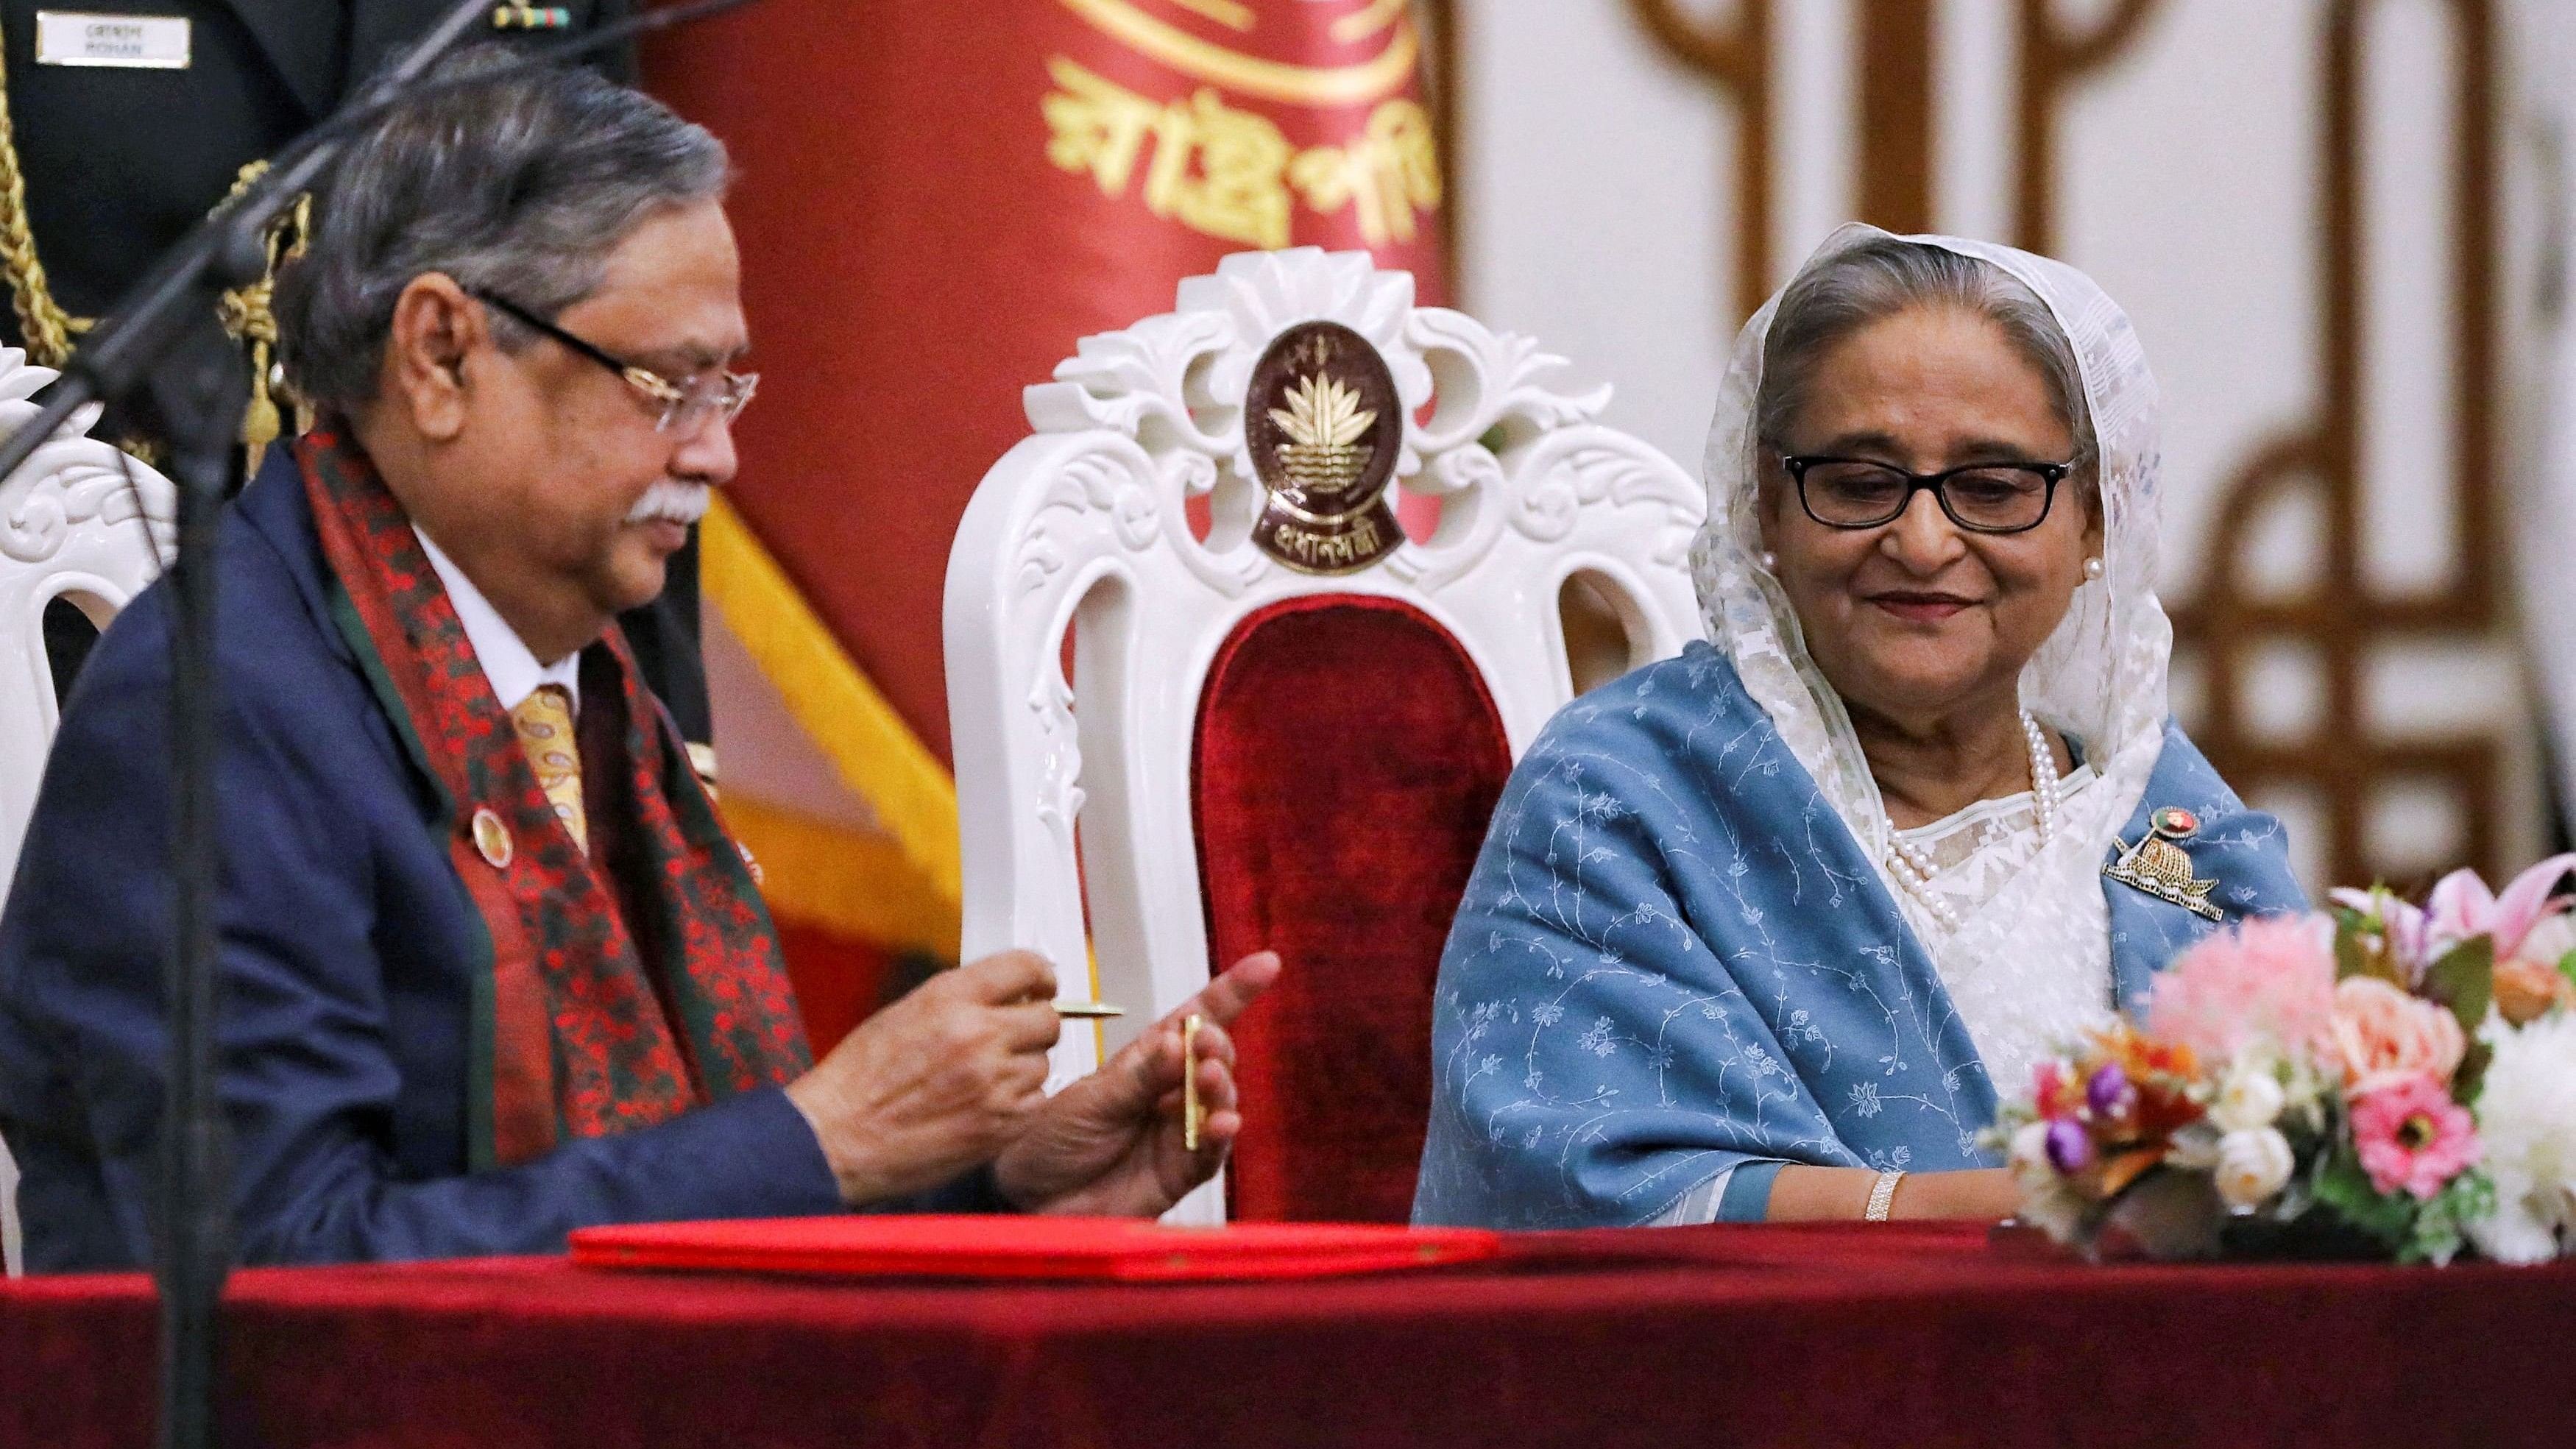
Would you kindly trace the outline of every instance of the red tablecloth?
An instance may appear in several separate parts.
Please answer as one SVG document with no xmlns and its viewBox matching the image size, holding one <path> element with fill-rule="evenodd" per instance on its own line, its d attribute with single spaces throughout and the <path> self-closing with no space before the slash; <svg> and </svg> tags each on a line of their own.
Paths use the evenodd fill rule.
<svg viewBox="0 0 2576 1449">
<path fill-rule="evenodd" d="M 2560 1445 L 2576 1443 L 2576 1268 L 2408 1270 L 2340 1266 L 2080 1267 L 1992 1251 L 1979 1233 L 1946 1228 L 1769 1228 L 1531 1236 L 1506 1263 L 1434 1273 L 1292 1283 L 1180 1286 L 903 1285 L 620 1273 L 531 1260 L 246 1272 L 235 1277 L 227 1323 L 234 1445 L 287 1446 L 834 1446 L 1658 1445 Z M 147 1284 L 121 1277 L 29 1281 L 0 1289 L 0 1444 L 138 1446 L 149 1443 L 155 1333 Z"/>
</svg>

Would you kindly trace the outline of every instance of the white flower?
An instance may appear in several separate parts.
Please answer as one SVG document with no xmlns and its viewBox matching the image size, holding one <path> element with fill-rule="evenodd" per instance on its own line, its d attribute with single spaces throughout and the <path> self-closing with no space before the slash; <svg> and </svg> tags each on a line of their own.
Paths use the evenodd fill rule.
<svg viewBox="0 0 2576 1449">
<path fill-rule="evenodd" d="M 2558 1255 L 2557 1223 L 2533 1208 L 2526 1193 L 2510 1201 L 2500 1198 L 2493 1216 L 2483 1221 L 2464 1225 L 2469 1236 L 2487 1258 L 2508 1264 L 2525 1265 L 2549 1261 Z M 2556 1215 L 2563 1218 L 2564 1208 Z"/>
<path fill-rule="evenodd" d="M 2041 1179 L 2054 1177 L 2054 1170 L 2047 1157 L 2046 1142 L 2049 1124 L 2044 1118 L 2027 1123 L 2013 1134 L 2008 1153 L 2008 1164 L 2017 1181 L 2028 1187 Z"/>
<path fill-rule="evenodd" d="M 2187 1171 L 2210 1173 L 2215 1171 L 2219 1163 L 2222 1134 L 2218 1127 L 2206 1119 L 2180 1128 L 2172 1136 L 2165 1161 L 2168 1166 Z"/>
<path fill-rule="evenodd" d="M 2272 1127 L 2285 1105 L 2285 1093 L 2276 1075 L 2267 1063 L 2251 1067 L 2241 1067 L 2230 1076 L 2208 1115 L 2224 1131 L 2231 1134 Z"/>
<path fill-rule="evenodd" d="M 2023 1124 L 2011 1134 L 2006 1163 L 2020 1194 L 2016 1217 L 2039 1228 L 2058 1244 L 2072 1244 L 2078 1240 L 2089 1204 L 2054 1168 L 2047 1157 L 2046 1140 L 2049 1124 L 2045 1118 Z"/>
<path fill-rule="evenodd" d="M 2276 1129 L 2267 1127 L 2229 1131 L 2220 1139 L 2215 1184 L 2222 1199 L 2232 1210 L 2249 1211 L 2262 1205 L 2282 1190 L 2296 1163 L 2286 1138 Z"/>
<path fill-rule="evenodd" d="M 2496 1188 L 2497 1211 L 2491 1219 L 2466 1225 L 2470 1238 L 2487 1257 L 2510 1263 L 2538 1262 L 2560 1254 L 2560 1242 L 2576 1219 L 2576 1014 L 2558 1013 L 2513 1030 L 2492 1019 L 2482 1036 L 2494 1050 L 2476 1106 L 2485 1167 Z"/>
<path fill-rule="evenodd" d="M 2567 953 L 2576 949 L 2576 913 L 2562 913 L 2544 917 L 2531 928 L 2514 955 L 2554 968 Z"/>
</svg>

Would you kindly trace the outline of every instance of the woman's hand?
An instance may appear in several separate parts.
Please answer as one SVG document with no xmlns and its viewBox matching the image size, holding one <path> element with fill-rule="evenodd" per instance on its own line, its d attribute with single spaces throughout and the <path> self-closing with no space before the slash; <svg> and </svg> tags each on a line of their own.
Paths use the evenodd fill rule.
<svg viewBox="0 0 2576 1449">
<path fill-rule="evenodd" d="M 1991 1168 L 1905 1174 L 1888 1205 L 1890 1220 L 1998 1221 L 2017 1212 L 2021 1196 L 2007 1169 Z M 1791 1165 L 1783 1168 L 1772 1182 L 1767 1222 L 1846 1221 L 1862 1219 L 1880 1173 L 1870 1169 Z"/>
</svg>

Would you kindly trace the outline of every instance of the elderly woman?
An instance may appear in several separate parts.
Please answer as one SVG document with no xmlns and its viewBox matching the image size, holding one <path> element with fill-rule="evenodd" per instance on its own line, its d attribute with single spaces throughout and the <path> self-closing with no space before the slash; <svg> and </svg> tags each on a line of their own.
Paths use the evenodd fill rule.
<svg viewBox="0 0 2576 1449">
<path fill-rule="evenodd" d="M 1742 334 L 1709 447 L 1710 520 L 1694 562 L 1711 641 L 1581 698 L 1553 722 L 1510 781 L 1449 941 L 1436 998 L 1433 1107 L 1414 1215 L 1419 1222 L 1541 1227 L 1752 1220 L 2003 1217 L 2016 1194 L 1974 1139 L 2039 1057 L 2143 990 L 2152 972 L 2223 919 L 2302 907 L 2278 822 L 2246 809 L 2166 715 L 2170 627 L 2156 597 L 2156 391 L 2129 321 L 2087 278 L 2060 264 L 2002 247 L 1850 227 L 1838 232 Z"/>
</svg>

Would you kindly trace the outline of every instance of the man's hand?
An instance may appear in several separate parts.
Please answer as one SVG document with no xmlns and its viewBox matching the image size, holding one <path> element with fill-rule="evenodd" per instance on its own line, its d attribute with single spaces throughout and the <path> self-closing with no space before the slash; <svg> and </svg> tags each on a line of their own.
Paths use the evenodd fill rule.
<svg viewBox="0 0 2576 1449">
<path fill-rule="evenodd" d="M 995 1163 L 996 1184 L 1010 1201 L 1035 1212 L 1113 1216 L 1156 1216 L 1218 1171 L 1241 1124 L 1233 1075 L 1234 1048 L 1225 1029 L 1275 981 L 1281 966 L 1275 953 L 1248 955 L 1086 1077 L 1039 1106 Z M 1193 1064 L 1199 1102 L 1205 1114 L 1195 1153 L 1184 1147 L 1181 1022 L 1192 1013 L 1202 1017 Z"/>
<path fill-rule="evenodd" d="M 1011 950 L 941 973 L 859 1026 L 819 1064 L 785 1090 L 813 1127 L 846 1202 L 854 1206 L 938 1185 L 987 1160 L 1022 1135 L 1044 1098 L 1048 1051 L 1057 1039 L 1059 1023 L 1051 1004 L 1056 982 L 1051 966 L 1033 953 Z"/>
</svg>

